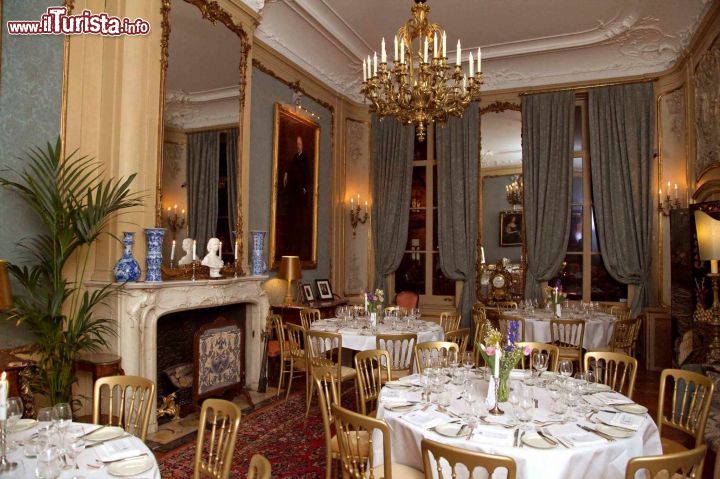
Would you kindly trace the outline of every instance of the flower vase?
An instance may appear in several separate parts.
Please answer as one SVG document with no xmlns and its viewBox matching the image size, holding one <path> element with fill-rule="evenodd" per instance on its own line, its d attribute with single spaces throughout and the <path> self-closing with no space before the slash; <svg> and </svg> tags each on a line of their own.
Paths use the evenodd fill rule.
<svg viewBox="0 0 720 479">
<path fill-rule="evenodd" d="M 264 242 L 267 231 L 251 231 L 252 250 L 251 251 L 251 275 L 256 276 L 264 274 L 267 270 L 267 265 L 264 256 Z"/>
<path fill-rule="evenodd" d="M 133 255 L 134 236 L 135 232 L 123 232 L 123 239 L 124 251 L 121 257 L 116 264 L 113 271 L 116 282 L 134 282 L 139 280 L 141 275 L 141 270 L 139 264 Z"/>
<path fill-rule="evenodd" d="M 373 329 L 374 328 L 377 326 L 377 312 L 371 312 L 370 315 L 370 325 Z"/>
<path fill-rule="evenodd" d="M 146 264 L 146 273 L 145 282 L 162 282 L 161 266 L 162 264 L 162 250 L 163 240 L 166 229 L 164 228 L 145 228 L 145 232 L 147 241 Z"/>
<path fill-rule="evenodd" d="M 506 372 L 500 372 L 499 382 L 497 390 L 497 402 L 507 402 L 509 393 L 508 386 L 510 370 Z"/>
</svg>

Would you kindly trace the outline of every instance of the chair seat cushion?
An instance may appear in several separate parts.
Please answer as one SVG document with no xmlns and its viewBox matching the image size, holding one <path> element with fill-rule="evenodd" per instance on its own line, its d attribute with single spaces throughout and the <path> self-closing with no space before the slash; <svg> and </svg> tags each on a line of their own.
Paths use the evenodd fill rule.
<svg viewBox="0 0 720 479">
<path fill-rule="evenodd" d="M 357 373 L 355 369 L 350 367 L 342 366 L 341 369 L 341 376 L 342 380 L 350 379 L 356 377 Z"/>
<path fill-rule="evenodd" d="M 425 477 L 424 473 L 413 468 L 405 465 L 399 464 L 392 464 L 392 477 L 400 479 L 424 479 Z M 373 469 L 373 474 L 376 479 L 384 479 L 384 466 L 380 465 Z"/>
<path fill-rule="evenodd" d="M 661 438 L 661 442 L 663 454 L 669 454 L 688 451 L 688 449 L 680 443 L 676 441 L 666 438 Z"/>
<path fill-rule="evenodd" d="M 351 443 L 351 448 L 356 449 L 355 444 L 358 444 L 359 448 L 359 455 L 357 451 L 353 450 L 353 454 L 362 457 L 369 457 L 369 443 L 369 435 L 368 431 L 359 431 L 359 439 L 357 443 L 353 440 Z M 331 450 L 334 454 L 339 455 L 339 446 L 337 436 L 333 436 L 331 442 Z"/>
</svg>

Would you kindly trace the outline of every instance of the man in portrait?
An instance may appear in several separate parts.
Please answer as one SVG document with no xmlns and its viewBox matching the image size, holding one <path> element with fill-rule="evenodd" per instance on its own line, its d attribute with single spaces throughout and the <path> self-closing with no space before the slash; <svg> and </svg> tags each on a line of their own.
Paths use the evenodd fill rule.
<svg viewBox="0 0 720 479">
<path fill-rule="evenodd" d="M 278 234 L 278 254 L 285 255 L 297 255 L 303 258 L 311 256 L 311 246 L 302 241 L 305 231 L 310 231 L 312 227 L 313 177 L 311 170 L 309 155 L 305 151 L 302 135 L 295 135 L 295 148 L 290 159 L 281 159 L 281 169 L 279 177 L 278 198 L 279 209 Z"/>
</svg>

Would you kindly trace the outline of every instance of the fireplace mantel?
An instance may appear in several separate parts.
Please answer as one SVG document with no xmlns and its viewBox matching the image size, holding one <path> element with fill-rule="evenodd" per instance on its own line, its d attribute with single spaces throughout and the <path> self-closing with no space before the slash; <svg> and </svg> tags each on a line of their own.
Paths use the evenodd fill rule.
<svg viewBox="0 0 720 479">
<path fill-rule="evenodd" d="M 265 275 L 213 280 L 181 281 L 167 281 L 160 283 L 130 283 L 118 285 L 122 289 L 111 296 L 107 304 L 108 311 L 98 311 L 99 314 L 106 314 L 117 322 L 117 336 L 110 339 L 111 351 L 121 356 L 123 368 L 126 374 L 143 376 L 157 383 L 157 323 L 162 316 L 173 312 L 235 304 L 246 304 L 245 332 L 246 366 L 246 385 L 253 390 L 257 388 L 262 360 L 263 347 L 262 334 L 269 309 L 269 302 L 261 284 L 268 279 Z M 85 284 L 90 289 L 98 289 L 109 283 L 92 281 Z M 151 431 L 157 430 L 156 416 L 153 412 L 151 416 Z"/>
</svg>

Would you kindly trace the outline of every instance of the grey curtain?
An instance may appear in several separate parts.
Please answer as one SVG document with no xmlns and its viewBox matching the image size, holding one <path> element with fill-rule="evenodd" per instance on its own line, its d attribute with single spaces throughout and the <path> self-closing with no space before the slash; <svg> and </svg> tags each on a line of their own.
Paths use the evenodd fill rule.
<svg viewBox="0 0 720 479">
<path fill-rule="evenodd" d="M 472 306 L 475 298 L 475 270 L 478 212 L 478 163 L 479 111 L 477 103 L 473 103 L 468 108 L 462 118 L 451 118 L 444 126 L 436 124 L 436 155 L 438 166 L 438 233 L 440 262 L 443 273 L 450 279 L 465 281 L 459 308 L 465 325 L 470 324 Z"/>
<path fill-rule="evenodd" d="M 524 195 L 525 233 L 527 251 L 527 266 L 525 292 L 526 298 L 544 301 L 544 293 L 540 283 L 550 280 L 558 273 L 566 253 L 570 228 L 574 118 L 575 96 L 572 91 L 522 96 L 522 139 Z"/>
<path fill-rule="evenodd" d="M 227 198 L 230 229 L 237 232 L 237 222 L 238 189 L 237 185 L 238 177 L 238 140 L 239 128 L 232 128 L 227 131 L 226 151 L 227 171 L 228 181 L 227 186 L 228 196 Z"/>
<path fill-rule="evenodd" d="M 650 280 L 652 215 L 654 211 L 653 196 L 650 192 L 654 134 L 654 99 L 652 83 L 648 82 L 592 89 L 589 93 L 589 114 L 591 166 L 594 204 L 598 241 L 606 269 L 614 279 L 625 284 L 637 285 L 631 307 L 633 317 L 640 313 L 643 307 L 651 302 L 653 297 Z"/>
<path fill-rule="evenodd" d="M 414 139 L 414 131 L 412 127 L 402 124 L 393 118 L 386 118 L 381 121 L 373 114 L 372 121 L 372 217 L 371 221 L 375 263 L 374 287 L 387 290 L 386 276 L 396 270 L 401 262 L 407 239 L 412 180 L 412 162 Z"/>
<path fill-rule="evenodd" d="M 208 131 L 188 134 L 187 153 L 188 203 L 188 224 L 190 237 L 197 241 L 197 251 L 200 258 L 204 256 L 208 239 L 214 236 L 216 231 L 218 212 L 219 151 L 219 131 Z"/>
</svg>

